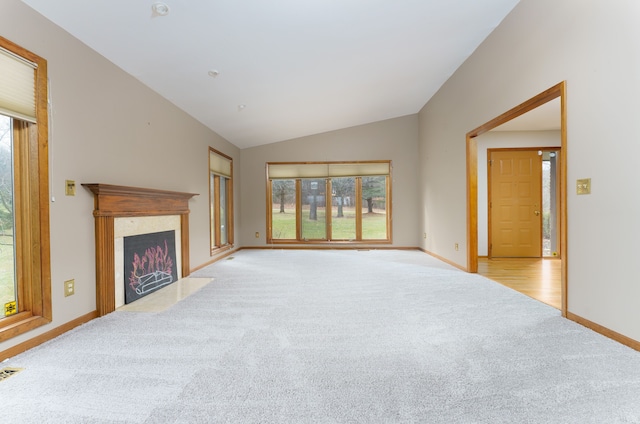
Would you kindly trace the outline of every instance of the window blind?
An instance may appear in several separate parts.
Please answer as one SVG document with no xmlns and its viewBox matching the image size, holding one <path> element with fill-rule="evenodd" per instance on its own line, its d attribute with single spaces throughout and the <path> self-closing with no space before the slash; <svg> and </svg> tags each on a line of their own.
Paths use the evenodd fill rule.
<svg viewBox="0 0 640 424">
<path fill-rule="evenodd" d="M 232 176 L 231 164 L 231 160 L 216 153 L 210 150 L 210 156 L 209 161 L 210 171 L 215 174 L 231 178 Z"/>
<path fill-rule="evenodd" d="M 389 175 L 391 167 L 390 161 L 382 161 L 378 162 L 337 162 L 315 163 L 267 163 L 267 175 L 269 179 L 286 179 L 309 178 L 348 177 Z"/>
<path fill-rule="evenodd" d="M 35 73 L 36 65 L 4 49 L 0 48 L 0 113 L 23 120 L 34 123 L 36 122 L 36 112 Z"/>
</svg>

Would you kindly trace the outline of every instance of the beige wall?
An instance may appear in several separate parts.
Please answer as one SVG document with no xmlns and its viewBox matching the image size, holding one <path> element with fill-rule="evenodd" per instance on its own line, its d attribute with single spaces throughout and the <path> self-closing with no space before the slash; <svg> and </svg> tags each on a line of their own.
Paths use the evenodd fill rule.
<svg viewBox="0 0 640 424">
<path fill-rule="evenodd" d="M 241 247 L 265 245 L 265 161 L 393 160 L 393 190 L 394 246 L 419 246 L 462 266 L 466 265 L 465 133 L 562 80 L 568 81 L 568 115 L 569 311 L 640 341 L 640 285 L 634 268 L 640 231 L 640 203 L 629 180 L 636 168 L 640 150 L 635 127 L 640 111 L 640 25 L 640 3 L 635 0 L 523 0 L 418 114 L 240 151 L 18 1 L 2 0 L 0 18 L 1 35 L 48 59 L 52 98 L 51 155 L 51 226 L 53 323 L 0 344 L 0 351 L 95 310 L 94 239 L 91 195 L 80 187 L 76 197 L 64 197 L 64 179 L 127 185 L 200 193 L 191 203 L 191 267 L 209 261 L 207 149 L 209 145 L 234 158 L 234 195 L 236 239 Z M 573 189 L 577 178 L 592 178 L 592 195 L 578 197 Z M 64 299 L 62 281 L 76 278 L 76 295 Z"/>
<path fill-rule="evenodd" d="M 242 205 L 241 218 L 243 226 L 240 232 L 240 241 L 242 246 L 264 246 L 266 242 L 266 188 L 265 163 L 272 161 L 322 161 L 393 160 L 392 186 L 393 246 L 406 247 L 416 247 L 418 242 L 415 224 L 418 220 L 417 211 L 417 195 L 416 172 L 418 165 L 417 159 L 418 125 L 417 115 L 403 117 L 345 129 L 247 149 L 241 150 L 242 166 L 241 176 L 243 183 L 241 198 Z M 255 232 L 260 232 L 260 239 L 255 239 Z"/>
<path fill-rule="evenodd" d="M 466 245 L 457 252 L 453 248 L 454 242 L 466 243 L 465 133 L 562 80 L 567 80 L 568 140 L 568 308 L 570 312 L 640 341 L 640 287 L 635 266 L 638 254 L 637 241 L 640 235 L 640 203 L 630 179 L 637 168 L 640 146 L 637 140 L 637 122 L 640 115 L 640 26 L 640 2 L 633 0 L 618 0 L 611 2 L 600 0 L 523 0 L 420 112 L 421 224 L 430 235 L 424 245 L 426 249 L 464 266 L 466 262 Z M 575 183 L 578 178 L 592 178 L 592 195 L 576 196 Z"/>
<path fill-rule="evenodd" d="M 209 261 L 208 186 L 208 145 L 212 146 L 235 159 L 235 166 L 239 169 L 239 150 L 97 54 L 17 0 L 3 0 L 0 9 L 0 26 L 3 36 L 48 60 L 52 106 L 50 148 L 50 174 L 51 196 L 56 198 L 50 205 L 53 323 L 0 344 L 0 351 L 95 310 L 95 280 L 93 195 L 80 186 L 75 197 L 64 196 L 65 178 L 79 183 L 104 183 L 199 193 L 190 203 L 191 261 L 192 268 Z M 76 281 L 75 296 L 63 297 L 63 281 L 72 278 Z M 236 181 L 236 197 L 239 197 L 239 185 Z"/>
</svg>

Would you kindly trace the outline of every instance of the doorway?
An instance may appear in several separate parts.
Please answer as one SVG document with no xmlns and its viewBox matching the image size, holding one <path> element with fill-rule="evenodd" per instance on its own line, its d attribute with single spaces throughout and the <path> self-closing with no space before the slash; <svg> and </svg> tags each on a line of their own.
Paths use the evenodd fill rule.
<svg viewBox="0 0 640 424">
<path fill-rule="evenodd" d="M 478 149 L 476 137 L 531 111 L 555 99 L 560 98 L 560 151 L 566 152 L 566 83 L 563 81 L 502 114 L 469 132 L 466 137 L 467 177 L 467 270 L 474 273 L 478 273 Z M 561 307 L 562 315 L 566 317 L 567 311 L 567 268 L 566 264 L 567 250 L 567 227 L 566 200 L 567 196 L 566 171 L 567 156 L 564 152 L 557 160 L 558 174 L 559 201 L 557 213 L 557 241 L 556 252 L 561 252 L 564 258 L 561 262 L 560 278 L 561 282 Z"/>
</svg>

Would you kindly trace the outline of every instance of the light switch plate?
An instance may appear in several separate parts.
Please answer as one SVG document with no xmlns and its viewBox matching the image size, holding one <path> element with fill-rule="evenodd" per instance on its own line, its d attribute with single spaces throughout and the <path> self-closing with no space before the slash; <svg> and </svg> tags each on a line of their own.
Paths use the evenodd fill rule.
<svg viewBox="0 0 640 424">
<path fill-rule="evenodd" d="M 76 185 L 74 180 L 65 180 L 65 194 L 68 196 L 75 196 Z"/>
<path fill-rule="evenodd" d="M 576 182 L 576 192 L 578 195 L 589 194 L 591 193 L 591 181 L 590 177 L 585 179 L 578 179 Z"/>
</svg>

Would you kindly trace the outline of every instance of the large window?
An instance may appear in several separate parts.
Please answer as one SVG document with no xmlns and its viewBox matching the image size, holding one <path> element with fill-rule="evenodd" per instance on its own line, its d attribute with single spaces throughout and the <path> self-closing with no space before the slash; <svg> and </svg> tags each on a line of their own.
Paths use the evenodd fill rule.
<svg viewBox="0 0 640 424">
<path fill-rule="evenodd" d="M 233 220 L 232 183 L 233 163 L 231 158 L 216 150 L 210 147 L 209 152 L 210 205 L 210 227 L 211 255 L 222 249 L 233 246 Z"/>
<path fill-rule="evenodd" d="M 368 243 L 391 242 L 391 219 L 390 184 L 391 164 L 389 160 L 368 162 L 316 162 L 294 163 L 267 163 L 267 210 L 267 242 L 272 243 L 328 242 L 357 243 Z"/>
<path fill-rule="evenodd" d="M 51 320 L 49 217 L 48 192 L 47 65 L 45 60 L 1 37 L 0 38 L 0 304 L 3 312 L 0 316 L 0 342 L 52 321 Z"/>
</svg>

